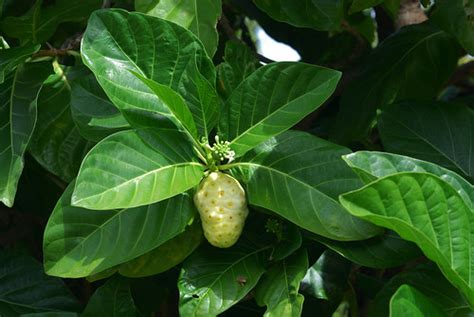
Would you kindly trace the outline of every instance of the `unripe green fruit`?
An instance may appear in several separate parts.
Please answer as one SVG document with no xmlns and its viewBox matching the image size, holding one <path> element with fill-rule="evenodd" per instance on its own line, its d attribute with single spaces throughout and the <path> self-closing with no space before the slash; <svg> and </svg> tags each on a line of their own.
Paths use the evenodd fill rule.
<svg viewBox="0 0 474 317">
<path fill-rule="evenodd" d="M 230 176 L 221 172 L 212 172 L 202 181 L 194 197 L 195 204 L 200 214 L 204 235 L 211 245 L 222 248 L 227 248 L 235 244 L 241 235 L 248 212 L 245 194 L 244 190 L 237 180 Z"/>
</svg>

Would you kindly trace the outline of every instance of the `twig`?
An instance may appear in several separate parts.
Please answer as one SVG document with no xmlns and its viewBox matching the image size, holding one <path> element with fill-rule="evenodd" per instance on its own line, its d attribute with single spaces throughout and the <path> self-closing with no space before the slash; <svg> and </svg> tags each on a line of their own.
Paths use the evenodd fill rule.
<svg viewBox="0 0 474 317">
<path fill-rule="evenodd" d="M 470 77 L 474 76 L 474 61 L 470 61 L 470 62 L 464 64 L 457 68 L 456 70 L 451 77 L 448 82 L 448 85 L 458 85 L 463 83 L 464 81 Z"/>
</svg>

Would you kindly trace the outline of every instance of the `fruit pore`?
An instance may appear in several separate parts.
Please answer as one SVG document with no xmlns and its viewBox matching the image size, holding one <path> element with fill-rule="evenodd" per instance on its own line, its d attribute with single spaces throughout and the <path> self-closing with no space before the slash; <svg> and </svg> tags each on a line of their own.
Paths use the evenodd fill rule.
<svg viewBox="0 0 474 317">
<path fill-rule="evenodd" d="M 204 235 L 211 245 L 222 248 L 227 248 L 235 244 L 241 235 L 248 212 L 244 190 L 237 180 L 230 176 L 221 172 L 212 172 L 202 181 L 194 197 L 194 202 L 200 214 Z"/>
</svg>

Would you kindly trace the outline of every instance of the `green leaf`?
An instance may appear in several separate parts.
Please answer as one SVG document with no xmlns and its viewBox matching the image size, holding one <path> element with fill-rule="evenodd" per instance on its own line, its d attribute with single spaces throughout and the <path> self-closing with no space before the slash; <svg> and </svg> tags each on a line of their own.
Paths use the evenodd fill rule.
<svg viewBox="0 0 474 317">
<path fill-rule="evenodd" d="M 14 75 L 9 76 L 4 83 L 0 85 L 0 199 L 6 206 L 12 207 L 17 187 L 18 181 L 23 169 L 23 156 L 36 123 L 37 109 L 37 101 L 38 93 L 44 81 L 52 71 L 50 63 L 46 62 L 25 64 L 18 67 Z"/>
<path fill-rule="evenodd" d="M 304 277 L 301 282 L 301 290 L 306 294 L 313 296 L 314 298 L 332 301 L 341 301 L 344 293 L 348 285 L 348 279 L 351 267 L 351 263 L 333 251 L 325 250 L 319 258 L 305 273 Z"/>
<path fill-rule="evenodd" d="M 302 0 L 297 2 L 289 0 L 278 0 L 274 1 L 264 0 L 253 0 L 257 7 L 268 14 L 269 16 L 278 21 L 285 22 L 294 26 L 306 28 L 311 28 L 322 31 L 330 31 L 339 30 L 344 15 L 343 0 Z"/>
<path fill-rule="evenodd" d="M 67 189 L 56 206 L 45 229 L 43 245 L 45 271 L 51 275 L 74 278 L 83 277 L 98 273 L 114 266 L 131 260 L 150 251 L 183 232 L 192 219 L 195 211 L 191 197 L 187 194 L 182 194 L 158 203 L 142 207 L 119 210 L 97 211 L 75 207 L 70 204 L 74 184 L 72 183 Z"/>
<path fill-rule="evenodd" d="M 366 240 L 345 242 L 341 241 L 337 241 L 314 235 L 309 237 L 319 242 L 353 262 L 366 267 L 377 268 L 390 268 L 404 265 L 406 263 L 422 256 L 418 247 L 414 244 L 401 238 L 392 231 L 388 231 L 383 234 Z"/>
<path fill-rule="evenodd" d="M 447 316 L 437 304 L 417 290 L 415 288 L 408 285 L 402 285 L 393 296 L 390 302 L 390 317 L 402 317 L 406 316 L 421 317 L 427 316 L 440 317 Z"/>
<path fill-rule="evenodd" d="M 141 315 L 135 305 L 133 300 L 129 283 L 127 279 L 118 277 L 114 277 L 106 282 L 106 283 L 97 289 L 89 301 L 81 317 L 111 316 L 118 317 L 128 317 L 141 316 Z"/>
<path fill-rule="evenodd" d="M 135 6 L 136 10 L 176 23 L 189 30 L 195 34 L 203 43 L 209 56 L 213 56 L 216 50 L 218 42 L 218 34 L 216 29 L 216 25 L 221 13 L 221 0 L 156 0 L 152 1 L 148 0 L 135 0 Z"/>
<path fill-rule="evenodd" d="M 470 54 L 474 54 L 474 25 L 472 20 L 473 16 L 474 4 L 472 1 L 455 0 L 437 0 L 430 18 L 435 23 L 441 28 L 455 37 L 467 52 Z"/>
<path fill-rule="evenodd" d="M 49 39 L 54 33 L 60 24 L 66 22 L 78 22 L 86 20 L 93 11 L 101 7 L 102 0 L 84 0 L 72 2 L 68 0 L 56 0 L 54 4 L 44 8 L 41 7 L 43 0 L 37 0 L 33 6 L 25 15 L 18 17 L 9 17 L 5 18 L 0 26 L 7 36 L 20 39 L 26 43 L 42 43 Z"/>
<path fill-rule="evenodd" d="M 378 292 L 376 297 L 369 309 L 368 317 L 373 317 L 388 316 L 389 312 L 389 303 L 392 296 L 401 285 L 406 284 L 415 287 L 426 296 L 430 298 L 442 308 L 447 315 L 455 317 L 472 317 L 472 311 L 466 301 L 462 296 L 457 289 L 452 286 L 443 276 L 433 263 L 427 263 L 415 267 L 409 270 L 404 271 L 396 275 L 387 282 L 382 290 Z"/>
<path fill-rule="evenodd" d="M 403 238 L 416 243 L 426 256 L 437 264 L 443 273 L 466 297 L 474 308 L 474 281 L 469 277 L 473 274 L 474 266 L 470 258 L 474 251 L 474 229 L 474 214 L 465 203 L 455 189 L 438 177 L 431 174 L 421 173 L 400 173 L 382 178 L 358 190 L 340 196 L 341 203 L 351 214 L 360 218 L 395 231 Z"/>
<path fill-rule="evenodd" d="M 322 105 L 334 91 L 341 75 L 338 71 L 302 63 L 282 62 L 269 64 L 260 68 L 244 80 L 233 92 L 225 104 L 225 108 L 220 120 L 220 130 L 231 142 L 231 146 L 238 158 L 260 143 L 287 130 L 307 115 Z"/>
<path fill-rule="evenodd" d="M 71 92 L 69 83 L 65 77 L 60 75 L 55 77 L 57 79 L 49 80 L 42 87 L 37 100 L 38 116 L 36 127 L 30 142 L 29 151 L 38 162 L 48 171 L 58 176 L 69 183 L 76 176 L 83 158 L 92 145 L 80 135 L 71 115 L 70 100 L 71 102 Z"/>
<path fill-rule="evenodd" d="M 437 96 L 456 67 L 458 58 L 458 48 L 451 36 L 428 23 L 423 23 L 402 28 L 384 41 L 367 57 L 366 62 L 359 77 L 352 81 L 342 94 L 339 114 L 332 131 L 332 138 L 339 143 L 345 143 L 364 138 L 367 134 L 374 119 L 378 108 L 382 108 L 396 100 L 407 98 L 422 99 L 431 99 Z"/>
<path fill-rule="evenodd" d="M 0 253 L 0 314 L 5 317 L 16 316 L 22 314 L 38 312 L 59 311 L 77 311 L 80 307 L 79 303 L 60 279 L 47 276 L 43 271 L 42 265 L 32 258 L 24 255 L 18 255 L 2 250 Z"/>
<path fill-rule="evenodd" d="M 353 1 L 349 9 L 349 14 L 352 14 L 363 10 L 369 8 L 373 7 L 380 4 L 384 2 L 386 0 L 353 0 Z"/>
<path fill-rule="evenodd" d="M 390 153 L 370 151 L 360 151 L 343 156 L 343 158 L 350 167 L 359 175 L 361 179 L 368 183 L 379 178 L 402 172 L 424 172 L 434 174 L 442 179 L 453 187 L 463 199 L 470 209 L 474 209 L 474 186 L 459 175 L 449 170 L 432 163 L 405 156 Z"/>
<path fill-rule="evenodd" d="M 242 81 L 256 70 L 258 66 L 258 60 L 256 54 L 250 48 L 240 41 L 232 40 L 226 42 L 224 57 L 224 62 L 217 66 L 217 73 L 218 77 L 217 82 L 218 83 L 217 88 L 219 93 L 225 101 Z"/>
<path fill-rule="evenodd" d="M 198 140 L 197 131 L 195 123 L 191 112 L 187 106 L 183 98 L 171 88 L 165 85 L 160 84 L 152 80 L 150 80 L 138 74 L 133 74 L 145 83 L 158 98 L 162 103 L 164 107 L 163 112 L 156 111 L 156 113 L 168 118 L 177 126 L 179 130 L 188 134 L 191 140 Z"/>
<path fill-rule="evenodd" d="M 379 119 L 379 131 L 385 148 L 389 151 L 414 157 L 441 165 L 468 177 L 474 180 L 474 158 L 468 149 L 474 147 L 474 136 L 472 135 L 474 118 L 474 111 L 466 106 L 458 104 L 426 102 L 404 102 L 391 105 L 382 112 Z"/>
<path fill-rule="evenodd" d="M 277 236 L 278 240 L 278 244 L 275 246 L 273 251 L 270 258 L 274 261 L 282 260 L 292 254 L 301 247 L 302 243 L 302 237 L 300 231 L 297 226 L 287 222 L 284 222 L 282 228 L 281 236 L 279 237 Z"/>
<path fill-rule="evenodd" d="M 256 246 L 241 238 L 236 245 L 228 249 L 219 249 L 206 245 L 201 247 L 184 262 L 178 282 L 178 286 L 180 293 L 179 311 L 181 316 L 197 317 L 201 316 L 205 317 L 216 316 L 241 300 L 255 286 L 265 270 L 266 260 L 270 252 L 270 246 Z"/>
<path fill-rule="evenodd" d="M 131 277 L 141 277 L 154 275 L 168 270 L 185 260 L 199 245 L 202 241 L 202 233 L 201 224 L 195 220 L 184 232 L 147 253 L 121 265 L 119 269 L 119 273 L 124 276 Z"/>
<path fill-rule="evenodd" d="M 255 300 L 261 306 L 266 306 L 267 308 L 264 317 L 297 317 L 301 315 L 304 298 L 298 291 L 302 280 L 308 268 L 308 257 L 306 249 L 301 249 L 289 257 L 271 266 L 260 281 L 255 291 Z"/>
<path fill-rule="evenodd" d="M 30 56 L 38 51 L 41 45 L 26 45 L 24 46 L 5 49 L 0 49 L 0 85 L 4 82 L 6 76 L 11 72 L 20 64 L 26 61 Z"/>
<path fill-rule="evenodd" d="M 289 131 L 262 144 L 249 153 L 239 162 L 235 163 L 246 187 L 249 204 L 269 209 L 299 226 L 314 233 L 336 240 L 359 240 L 366 239 L 379 233 L 379 229 L 350 215 L 338 203 L 336 199 L 339 194 L 358 188 L 361 184 L 357 177 L 342 161 L 341 155 L 349 153 L 347 149 L 303 132 Z"/>
<path fill-rule="evenodd" d="M 185 100 L 194 117 L 199 133 L 206 137 L 217 121 L 218 101 L 214 87 L 215 79 L 215 69 L 199 40 L 189 31 L 173 23 L 154 17 L 138 13 L 131 13 L 116 9 L 94 11 L 90 18 L 81 49 L 84 62 L 95 74 L 100 84 L 110 99 L 133 125 L 143 126 L 142 120 L 147 122 L 154 113 L 170 112 L 156 94 L 152 93 L 147 85 L 133 74 L 134 73 L 163 85 L 167 86 L 179 93 Z M 163 124 L 160 116 L 154 118 L 155 126 Z M 143 118 L 136 118 L 140 113 Z"/>
<path fill-rule="evenodd" d="M 71 110 L 73 119 L 76 124 L 80 134 L 86 139 L 97 142 L 109 135 L 122 130 L 129 128 L 129 124 L 117 109 L 110 101 L 98 83 L 94 76 L 91 74 L 87 76 L 71 81 Z"/>
<path fill-rule="evenodd" d="M 160 129 L 154 135 L 157 148 L 153 148 L 148 145 L 132 130 L 119 132 L 108 137 L 100 142 L 86 155 L 81 166 L 72 198 L 72 205 L 80 207 L 101 210 L 119 208 L 126 208 L 146 205 L 172 197 L 185 191 L 197 185 L 203 176 L 204 166 L 197 162 L 192 148 L 181 132 L 176 130 Z"/>
</svg>

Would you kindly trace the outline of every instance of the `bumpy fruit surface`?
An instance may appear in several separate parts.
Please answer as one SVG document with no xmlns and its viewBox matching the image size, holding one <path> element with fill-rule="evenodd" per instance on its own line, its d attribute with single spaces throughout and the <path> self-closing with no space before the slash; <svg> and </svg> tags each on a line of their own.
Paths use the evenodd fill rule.
<svg viewBox="0 0 474 317">
<path fill-rule="evenodd" d="M 230 176 L 221 172 L 212 172 L 202 181 L 194 197 L 195 204 L 200 214 L 205 237 L 212 246 L 223 248 L 227 248 L 235 244 L 241 235 L 248 212 L 244 190 L 237 180 Z"/>
</svg>

